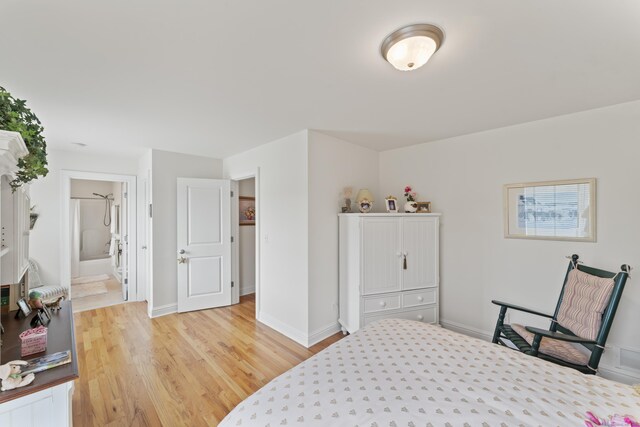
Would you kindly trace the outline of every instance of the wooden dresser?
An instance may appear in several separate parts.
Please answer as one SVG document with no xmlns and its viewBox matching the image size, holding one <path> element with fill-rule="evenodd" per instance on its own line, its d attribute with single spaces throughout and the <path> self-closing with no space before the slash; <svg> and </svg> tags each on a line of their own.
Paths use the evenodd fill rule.
<svg viewBox="0 0 640 427">
<path fill-rule="evenodd" d="M 72 306 L 70 301 L 64 301 L 60 311 L 52 313 L 52 318 L 48 326 L 48 342 L 47 351 L 22 358 L 20 354 L 20 341 L 18 336 L 21 332 L 30 328 L 29 323 L 33 314 L 26 319 L 14 320 L 15 312 L 3 315 L 1 320 L 5 331 L 3 337 L 0 365 L 13 360 L 25 360 L 71 349 L 72 363 L 57 367 L 35 374 L 35 381 L 28 386 L 0 393 L 0 427 L 68 427 L 72 424 L 71 402 L 74 380 L 78 378 L 78 368 L 75 341 Z"/>
<path fill-rule="evenodd" d="M 352 333 L 368 323 L 385 318 L 401 318 L 437 324 L 439 320 L 439 214 L 339 214 L 339 292 L 340 322 L 343 333 Z"/>
</svg>

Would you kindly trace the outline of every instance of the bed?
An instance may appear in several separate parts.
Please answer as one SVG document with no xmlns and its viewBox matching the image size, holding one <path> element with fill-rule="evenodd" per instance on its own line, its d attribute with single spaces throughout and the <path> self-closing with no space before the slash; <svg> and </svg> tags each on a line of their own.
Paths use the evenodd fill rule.
<svg viewBox="0 0 640 427">
<path fill-rule="evenodd" d="M 512 350 L 424 323 L 398 319 L 386 319 L 369 325 L 336 343 L 275 379 L 238 405 L 219 426 L 328 426 L 393 427 L 410 426 L 583 426 L 587 410 L 603 418 L 618 413 L 640 418 L 640 397 L 632 387 L 594 376 L 588 376 Z"/>
</svg>

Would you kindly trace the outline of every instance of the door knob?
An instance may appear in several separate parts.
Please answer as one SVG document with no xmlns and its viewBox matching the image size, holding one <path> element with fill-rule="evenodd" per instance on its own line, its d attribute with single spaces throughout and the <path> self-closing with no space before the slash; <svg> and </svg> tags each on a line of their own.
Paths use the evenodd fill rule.
<svg viewBox="0 0 640 427">
<path fill-rule="evenodd" d="M 187 259 L 185 257 L 181 257 L 177 259 L 177 260 L 179 264 L 183 264 L 186 263 Z"/>
<path fill-rule="evenodd" d="M 184 254 L 187 252 L 183 249 L 180 249 L 179 252 L 179 254 Z"/>
</svg>

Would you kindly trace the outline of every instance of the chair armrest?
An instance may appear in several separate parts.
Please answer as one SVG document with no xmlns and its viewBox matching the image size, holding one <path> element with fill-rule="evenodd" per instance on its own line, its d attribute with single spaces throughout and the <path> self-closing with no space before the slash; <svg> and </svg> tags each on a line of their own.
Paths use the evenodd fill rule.
<svg viewBox="0 0 640 427">
<path fill-rule="evenodd" d="M 546 330 L 528 326 L 524 328 L 529 332 L 530 332 L 536 335 L 540 335 L 547 338 L 560 340 L 572 343 L 587 344 L 597 344 L 596 341 L 586 339 L 579 337 Z"/>
<path fill-rule="evenodd" d="M 542 313 L 537 311 L 522 307 L 511 304 L 498 301 L 492 299 L 492 303 L 500 306 L 509 308 L 528 313 L 547 318 L 553 319 L 553 316 L 548 314 Z"/>
</svg>

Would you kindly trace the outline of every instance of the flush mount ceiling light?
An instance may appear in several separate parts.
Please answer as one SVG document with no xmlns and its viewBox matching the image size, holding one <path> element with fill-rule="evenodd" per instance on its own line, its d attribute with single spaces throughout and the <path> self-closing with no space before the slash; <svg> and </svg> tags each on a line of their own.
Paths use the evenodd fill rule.
<svg viewBox="0 0 640 427">
<path fill-rule="evenodd" d="M 398 29 L 385 38 L 381 47 L 381 54 L 387 61 L 397 69 L 403 71 L 409 71 L 417 69 L 424 65 L 430 58 L 440 47 L 444 38 L 444 32 L 439 28 L 430 24 L 414 24 Z"/>
</svg>

